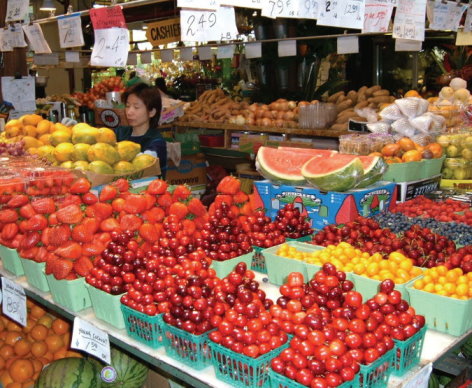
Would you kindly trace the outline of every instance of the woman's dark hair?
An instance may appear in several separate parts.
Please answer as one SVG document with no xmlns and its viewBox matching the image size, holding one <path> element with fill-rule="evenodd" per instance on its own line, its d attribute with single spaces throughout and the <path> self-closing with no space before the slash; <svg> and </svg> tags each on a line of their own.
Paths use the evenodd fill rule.
<svg viewBox="0 0 472 388">
<path fill-rule="evenodd" d="M 168 94 L 167 86 L 164 78 L 160 77 L 155 80 L 155 86 L 161 90 L 163 92 L 167 94 Z"/>
<path fill-rule="evenodd" d="M 123 93 L 122 100 L 126 103 L 129 96 L 133 94 L 139 98 L 143 101 L 148 111 L 151 111 L 152 109 L 156 109 L 156 115 L 150 119 L 150 128 L 157 128 L 158 126 L 162 108 L 162 102 L 160 92 L 156 89 L 144 83 L 139 83 L 134 85 L 129 88 Z"/>
</svg>

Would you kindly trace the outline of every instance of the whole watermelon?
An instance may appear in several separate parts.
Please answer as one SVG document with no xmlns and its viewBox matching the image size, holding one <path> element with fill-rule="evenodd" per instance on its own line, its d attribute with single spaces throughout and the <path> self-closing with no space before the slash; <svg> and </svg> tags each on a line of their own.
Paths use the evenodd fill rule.
<svg viewBox="0 0 472 388">
<path fill-rule="evenodd" d="M 101 388 L 102 386 L 98 368 L 96 366 L 93 362 L 83 358 L 64 358 L 52 362 L 44 368 L 34 386 L 36 388 Z"/>
<path fill-rule="evenodd" d="M 111 348 L 111 365 L 115 370 L 117 374 L 116 380 L 110 383 L 102 381 L 101 388 L 139 388 L 143 386 L 147 379 L 148 373 L 148 367 L 133 358 L 129 357 L 128 355 L 115 348 Z M 95 360 L 97 359 L 88 359 L 94 362 L 100 374 L 101 369 L 107 365 Z"/>
</svg>

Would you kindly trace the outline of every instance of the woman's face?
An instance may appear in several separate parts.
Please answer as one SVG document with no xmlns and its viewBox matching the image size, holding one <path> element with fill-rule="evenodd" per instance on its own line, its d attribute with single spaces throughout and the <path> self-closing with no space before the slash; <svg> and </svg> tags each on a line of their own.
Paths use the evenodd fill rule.
<svg viewBox="0 0 472 388">
<path fill-rule="evenodd" d="M 139 127 L 148 123 L 151 118 L 157 113 L 155 109 L 148 111 L 146 106 L 140 98 L 133 94 L 130 94 L 126 102 L 126 107 L 125 109 L 126 117 L 130 126 L 135 127 Z"/>
</svg>

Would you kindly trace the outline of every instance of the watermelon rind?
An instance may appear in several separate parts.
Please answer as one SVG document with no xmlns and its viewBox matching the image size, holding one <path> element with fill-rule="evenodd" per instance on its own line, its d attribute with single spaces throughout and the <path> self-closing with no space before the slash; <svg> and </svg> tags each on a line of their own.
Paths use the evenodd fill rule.
<svg viewBox="0 0 472 388">
<path fill-rule="evenodd" d="M 370 164 L 371 165 L 367 168 L 364 167 L 364 172 L 362 176 L 358 182 L 355 186 L 357 188 L 364 188 L 372 185 L 380 180 L 388 168 L 388 164 L 384 161 L 382 157 L 378 156 L 375 156 Z"/>
<path fill-rule="evenodd" d="M 38 379 L 35 383 L 34 388 L 101 388 L 101 381 L 98 370 L 94 364 L 88 360 L 83 358 L 64 358 L 52 362 L 43 369 L 40 374 Z"/>
<path fill-rule="evenodd" d="M 315 174 L 310 169 L 310 164 L 317 161 L 313 158 L 311 159 L 302 166 L 302 174 L 310 184 L 323 191 L 329 191 L 344 192 L 353 188 L 357 183 L 364 171 L 362 163 L 359 158 L 355 157 L 351 159 L 347 159 L 345 164 L 337 169 L 324 174 Z M 334 161 L 339 159 L 334 155 L 330 158 L 322 159 L 323 163 L 329 163 L 330 159 Z"/>
</svg>

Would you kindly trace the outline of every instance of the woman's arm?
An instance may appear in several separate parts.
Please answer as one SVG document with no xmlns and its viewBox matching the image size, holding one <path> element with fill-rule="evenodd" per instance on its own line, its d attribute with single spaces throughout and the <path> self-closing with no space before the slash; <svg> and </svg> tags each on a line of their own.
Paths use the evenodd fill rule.
<svg viewBox="0 0 472 388">
<path fill-rule="evenodd" d="M 151 141 L 146 147 L 146 148 L 142 150 L 144 152 L 149 151 L 154 152 L 159 159 L 162 177 L 165 178 L 165 176 L 167 165 L 167 150 L 166 141 L 162 138 L 156 138 Z"/>
</svg>

